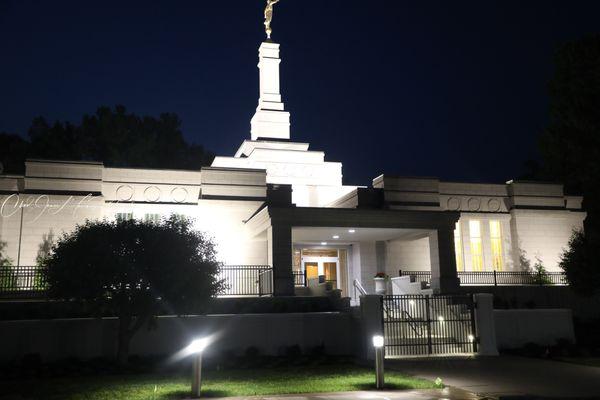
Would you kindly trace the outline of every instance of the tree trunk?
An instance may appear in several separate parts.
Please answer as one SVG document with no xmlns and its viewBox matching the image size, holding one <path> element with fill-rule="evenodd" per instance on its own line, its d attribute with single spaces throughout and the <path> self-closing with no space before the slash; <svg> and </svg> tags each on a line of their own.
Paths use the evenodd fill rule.
<svg viewBox="0 0 600 400">
<path fill-rule="evenodd" d="M 131 335 L 129 328 L 131 321 L 131 316 L 127 315 L 121 315 L 118 320 L 118 341 L 117 360 L 118 364 L 122 366 L 127 364 L 128 359 L 129 355 L 129 346 Z"/>
</svg>

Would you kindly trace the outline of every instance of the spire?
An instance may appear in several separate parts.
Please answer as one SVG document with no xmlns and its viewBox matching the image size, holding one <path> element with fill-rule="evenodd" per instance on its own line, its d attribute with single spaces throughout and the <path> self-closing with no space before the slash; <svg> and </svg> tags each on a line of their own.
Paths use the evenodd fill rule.
<svg viewBox="0 0 600 400">
<path fill-rule="evenodd" d="M 259 49 L 259 61 L 258 65 L 260 78 L 260 84 L 258 106 L 254 115 L 251 121 L 251 140 L 263 139 L 290 139 L 290 113 L 285 111 L 280 92 L 279 65 L 281 61 L 279 57 L 279 44 L 267 41 L 262 43 Z"/>
</svg>

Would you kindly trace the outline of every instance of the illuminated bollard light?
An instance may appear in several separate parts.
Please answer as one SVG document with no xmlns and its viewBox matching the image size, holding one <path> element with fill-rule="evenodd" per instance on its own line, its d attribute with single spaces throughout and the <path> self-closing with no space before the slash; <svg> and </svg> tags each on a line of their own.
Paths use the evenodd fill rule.
<svg viewBox="0 0 600 400">
<path fill-rule="evenodd" d="M 375 349 L 376 376 L 376 389 L 383 389 L 384 385 L 384 337 L 380 335 L 375 335 L 377 336 L 373 336 L 373 345 Z"/>
<path fill-rule="evenodd" d="M 187 353 L 194 356 L 193 365 L 192 385 L 191 389 L 193 398 L 200 398 L 201 393 L 202 375 L 201 377 L 202 367 L 202 356 L 203 352 L 209 343 L 209 338 L 202 338 L 192 341 L 186 349 Z"/>
</svg>

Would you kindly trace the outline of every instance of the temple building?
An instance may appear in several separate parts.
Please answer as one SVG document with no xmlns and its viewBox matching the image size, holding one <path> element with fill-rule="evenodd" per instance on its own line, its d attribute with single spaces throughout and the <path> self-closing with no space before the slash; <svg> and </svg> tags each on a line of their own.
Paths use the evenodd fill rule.
<svg viewBox="0 0 600 400">
<path fill-rule="evenodd" d="M 431 177 L 392 176 L 381 172 L 363 186 L 344 186 L 342 162 L 327 160 L 325 152 L 293 139 L 301 139 L 301 133 L 291 136 L 290 113 L 285 107 L 280 90 L 280 45 L 268 40 L 260 45 L 258 66 L 260 79 L 258 105 L 250 123 L 250 135 L 241 144 L 233 156 L 217 156 L 211 166 L 196 171 L 114 168 L 105 167 L 102 162 L 27 160 L 24 176 L 0 175 L 0 240 L 6 244 L 5 252 L 15 266 L 33 266 L 43 245 L 88 219 L 139 219 L 153 221 L 175 214 L 193 218 L 196 228 L 214 237 L 220 258 L 226 266 L 237 266 L 243 270 L 259 266 L 268 272 L 268 294 L 283 296 L 308 293 L 305 287 L 322 284 L 341 291 L 342 296 L 355 297 L 354 287 L 357 283 L 371 293 L 374 289 L 373 277 L 380 272 L 396 277 L 401 270 L 431 272 L 431 289 L 437 293 L 450 293 L 458 290 L 460 271 L 520 271 L 539 261 L 548 271 L 557 271 L 560 256 L 574 230 L 582 228 L 586 214 L 582 209 L 582 197 L 565 195 L 561 184 L 512 181 L 501 184 L 447 182 Z M 250 285 L 262 283 L 260 278 L 252 281 Z"/>
</svg>

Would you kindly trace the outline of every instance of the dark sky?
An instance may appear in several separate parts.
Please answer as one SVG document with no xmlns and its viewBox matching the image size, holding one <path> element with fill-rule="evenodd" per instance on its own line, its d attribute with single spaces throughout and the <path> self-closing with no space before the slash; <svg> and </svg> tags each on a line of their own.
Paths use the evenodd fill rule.
<svg viewBox="0 0 600 400">
<path fill-rule="evenodd" d="M 326 151 L 326 160 L 344 162 L 345 184 L 366 184 L 379 173 L 436 176 L 449 180 L 504 181 L 519 175 L 524 161 L 535 156 L 535 138 L 547 122 L 546 84 L 552 73 L 553 50 L 558 43 L 600 30 L 600 1 L 463 1 L 281 0 L 275 10 L 273 39 L 282 44 L 282 94 L 292 117 L 292 140 L 310 142 L 313 149 Z M 138 114 L 176 113 L 182 118 L 185 137 L 223 155 L 232 155 L 244 138 L 249 138 L 249 123 L 258 98 L 257 48 L 263 39 L 263 0 L 127 1 L 54 1 L 0 0 L 0 131 L 24 134 L 34 116 L 75 121 L 102 105 L 122 104 Z"/>
</svg>

